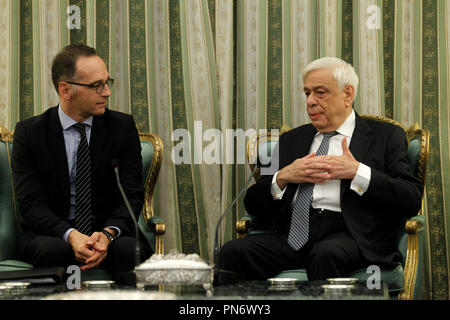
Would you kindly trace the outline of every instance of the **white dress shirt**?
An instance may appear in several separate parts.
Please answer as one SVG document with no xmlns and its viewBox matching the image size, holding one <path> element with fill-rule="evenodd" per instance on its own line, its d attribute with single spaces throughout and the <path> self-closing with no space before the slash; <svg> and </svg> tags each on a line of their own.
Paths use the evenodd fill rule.
<svg viewBox="0 0 450 320">
<path fill-rule="evenodd" d="M 328 180 L 321 184 L 314 184 L 313 194 L 311 206 L 318 209 L 324 209 L 341 212 L 340 197 L 341 180 Z M 340 156 L 343 154 L 342 145 L 342 140 L 346 138 L 349 147 L 355 126 L 355 112 L 354 109 L 341 126 L 336 130 L 338 134 L 330 138 L 329 145 L 328 155 Z M 371 168 L 361 162 L 356 174 L 351 183 L 350 189 L 362 196 L 367 190 L 370 183 L 371 173 Z M 274 199 L 281 199 L 287 188 L 281 190 L 276 182 L 278 171 L 272 179 L 271 192 Z M 310 148 L 309 154 L 317 151 L 323 139 L 323 134 L 318 132 L 314 138 Z M 298 192 L 298 187 L 293 199 L 291 205 L 294 203 Z"/>
</svg>

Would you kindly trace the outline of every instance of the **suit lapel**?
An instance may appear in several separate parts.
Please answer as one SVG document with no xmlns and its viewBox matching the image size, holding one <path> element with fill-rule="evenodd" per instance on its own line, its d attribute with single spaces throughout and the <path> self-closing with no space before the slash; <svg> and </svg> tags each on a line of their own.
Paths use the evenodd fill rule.
<svg viewBox="0 0 450 320">
<path fill-rule="evenodd" d="M 373 131 L 367 124 L 365 120 L 363 119 L 355 112 L 356 119 L 355 120 L 355 127 L 350 144 L 349 149 L 353 156 L 356 160 L 362 162 L 365 156 L 370 149 L 374 140 L 374 136 Z M 341 180 L 341 193 L 340 195 L 342 200 L 344 192 L 349 189 L 351 181 L 349 180 Z"/>
<path fill-rule="evenodd" d="M 296 146 L 295 148 L 291 148 L 287 150 L 287 154 L 288 164 L 289 164 L 296 160 L 296 159 L 304 157 L 309 154 L 309 151 L 315 135 L 317 131 L 312 125 L 308 125 L 305 130 L 305 132 L 300 132 L 294 137 L 295 141 L 294 143 Z"/>
<path fill-rule="evenodd" d="M 358 114 L 355 113 L 356 117 L 355 129 L 352 136 L 351 142 L 349 148 L 354 157 L 358 161 L 362 161 L 362 160 L 370 149 L 374 138 L 373 132 L 371 128 L 367 125 L 365 120 L 361 118 Z"/>
<path fill-rule="evenodd" d="M 90 142 L 91 166 L 92 172 L 95 173 L 100 163 L 101 158 L 102 154 L 102 150 L 104 150 L 107 136 L 107 129 L 104 120 L 104 116 L 94 116 L 92 124 L 91 134 L 90 138 Z"/>
<path fill-rule="evenodd" d="M 61 190 L 63 190 L 65 198 L 70 196 L 70 185 L 68 163 L 62 127 L 58 114 L 58 109 L 59 108 L 55 107 L 49 110 L 49 122 L 47 136 L 49 155 L 52 162 L 58 177 L 57 179 Z"/>
</svg>

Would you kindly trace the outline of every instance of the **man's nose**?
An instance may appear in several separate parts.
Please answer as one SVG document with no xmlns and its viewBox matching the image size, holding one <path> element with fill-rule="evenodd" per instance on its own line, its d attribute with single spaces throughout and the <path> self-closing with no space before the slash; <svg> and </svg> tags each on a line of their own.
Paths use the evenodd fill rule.
<svg viewBox="0 0 450 320">
<path fill-rule="evenodd" d="M 316 105 L 317 104 L 317 100 L 314 94 L 312 92 L 310 95 L 309 93 L 309 97 L 308 95 L 306 101 L 307 105 L 312 106 Z"/>
<path fill-rule="evenodd" d="M 107 97 L 111 96 L 111 92 L 109 87 L 106 83 L 101 94 L 102 96 L 106 96 Z"/>
</svg>

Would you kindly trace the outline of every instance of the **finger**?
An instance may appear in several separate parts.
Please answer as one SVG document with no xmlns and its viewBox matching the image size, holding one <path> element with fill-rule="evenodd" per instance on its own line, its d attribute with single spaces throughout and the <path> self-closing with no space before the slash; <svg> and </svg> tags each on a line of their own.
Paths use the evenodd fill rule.
<svg viewBox="0 0 450 320">
<path fill-rule="evenodd" d="M 107 249 L 107 245 L 104 245 L 106 244 L 100 242 L 96 242 L 93 246 L 93 250 L 94 249 L 97 251 L 101 252 L 105 252 Z"/>
<path fill-rule="evenodd" d="M 312 157 L 308 159 L 305 159 L 304 163 L 307 164 L 311 163 L 326 162 L 330 160 L 332 160 L 332 156 L 325 155 L 322 155 L 318 156 Z"/>
<path fill-rule="evenodd" d="M 302 158 L 303 159 L 305 160 L 308 159 L 316 157 L 316 153 L 314 152 Z"/>
<path fill-rule="evenodd" d="M 343 140 L 342 138 L 342 144 L 341 142 L 342 146 L 343 154 L 351 154 L 350 150 L 349 150 L 347 142 L 347 138 L 345 136 Z"/>
<path fill-rule="evenodd" d="M 308 177 L 304 179 L 303 178 L 303 182 L 316 184 L 321 184 L 325 182 L 326 180 L 319 178 L 312 177 Z"/>
<path fill-rule="evenodd" d="M 97 267 L 100 263 L 104 262 L 103 261 L 106 257 L 106 253 L 102 254 L 101 254 L 98 259 L 90 261 L 88 260 L 85 261 L 85 265 L 84 265 L 79 269 L 84 270 L 91 269 Z"/>
<path fill-rule="evenodd" d="M 85 261 L 85 264 L 90 264 L 95 262 L 99 260 L 104 254 L 104 252 L 99 252 L 97 251 L 96 253 Z"/>
<path fill-rule="evenodd" d="M 94 232 L 89 238 L 86 243 L 89 246 L 94 246 L 95 243 L 99 241 L 100 235 L 100 233 L 98 232 Z"/>
<path fill-rule="evenodd" d="M 84 262 L 89 258 L 87 257 L 86 257 L 78 253 L 75 253 L 74 255 L 76 260 L 82 263 L 86 263 Z"/>
</svg>

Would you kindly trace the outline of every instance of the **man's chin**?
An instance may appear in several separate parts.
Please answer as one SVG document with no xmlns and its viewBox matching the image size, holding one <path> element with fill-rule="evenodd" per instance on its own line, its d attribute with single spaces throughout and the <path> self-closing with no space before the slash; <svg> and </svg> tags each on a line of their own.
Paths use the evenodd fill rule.
<svg viewBox="0 0 450 320">
<path fill-rule="evenodd" d="M 327 125 L 324 121 L 319 120 L 315 120 L 311 119 L 311 124 L 319 131 L 326 129 Z"/>
<path fill-rule="evenodd" d="M 101 106 L 97 106 L 96 111 L 95 109 L 95 114 L 93 114 L 99 116 L 104 114 L 106 109 L 107 105 L 103 105 Z"/>
</svg>

